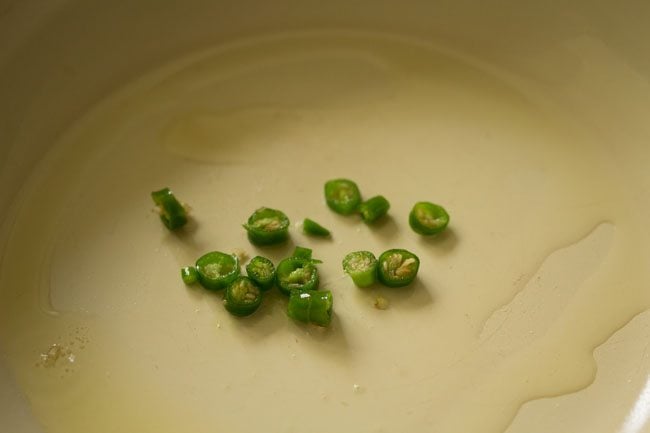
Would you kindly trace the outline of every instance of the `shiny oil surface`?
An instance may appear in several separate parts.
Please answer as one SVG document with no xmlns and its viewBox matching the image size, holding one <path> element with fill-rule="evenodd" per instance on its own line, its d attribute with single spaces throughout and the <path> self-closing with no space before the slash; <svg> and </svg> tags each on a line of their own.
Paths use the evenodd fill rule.
<svg viewBox="0 0 650 433">
<path fill-rule="evenodd" d="M 218 47 L 174 62 L 137 80 L 92 109 L 61 137 L 20 194 L 0 271 L 0 342 L 19 384 L 47 432 L 184 431 L 291 432 L 506 431 L 525 402 L 587 389 L 597 375 L 593 351 L 649 305 L 645 225 L 611 145 L 563 112 L 551 107 L 538 92 L 451 53 L 417 41 L 370 34 L 321 32 L 258 38 Z M 297 245 L 310 247 L 320 260 L 321 286 L 335 293 L 335 318 L 329 330 L 292 323 L 285 315 L 286 299 L 271 293 L 256 315 L 244 320 L 230 316 L 223 308 L 220 295 L 182 285 L 178 270 L 209 250 L 265 255 L 277 262 Z M 418 282 L 405 289 L 355 288 L 339 264 L 346 253 L 364 248 L 378 254 L 388 248 L 407 248 L 422 260 Z M 251 247 L 240 224 L 260 205 L 282 209 L 295 224 L 308 216 L 333 230 L 331 240 L 308 239 L 294 223 L 290 244 L 273 248 Z M 358 218 L 337 216 L 324 206 L 323 182 L 334 177 L 355 178 L 366 198 L 381 193 L 391 201 L 390 217 L 375 226 L 365 226 Z M 192 207 L 193 223 L 180 234 L 168 233 L 152 210 L 149 192 L 167 186 Z M 422 238 L 411 231 L 406 220 L 412 204 L 423 199 L 443 204 L 452 216 L 449 230 L 437 238 Z M 377 310 L 372 306 L 380 295 L 390 302 L 387 310 Z"/>
</svg>

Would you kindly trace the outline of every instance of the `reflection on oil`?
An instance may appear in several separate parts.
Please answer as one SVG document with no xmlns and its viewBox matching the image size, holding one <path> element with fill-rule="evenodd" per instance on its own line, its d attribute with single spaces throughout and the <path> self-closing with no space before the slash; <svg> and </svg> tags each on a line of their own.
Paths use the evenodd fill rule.
<svg viewBox="0 0 650 433">
<path fill-rule="evenodd" d="M 211 50 L 162 68 L 105 101 L 69 130 L 27 185 L 0 269 L 0 344 L 39 418 L 55 433 L 119 431 L 127 424 L 140 432 L 303 431 L 308 424 L 314 433 L 388 431 L 503 432 L 524 402 L 581 389 L 593 381 L 593 350 L 649 304 L 646 246 L 637 235 L 647 228 L 632 211 L 645 203 L 628 203 L 612 173 L 617 169 L 594 137 L 565 124 L 561 115 L 544 111 L 497 77 L 419 43 L 372 35 L 321 33 L 261 39 Z M 270 294 L 256 315 L 246 320 L 227 315 L 220 295 L 184 287 L 178 272 L 206 251 L 243 249 L 250 258 L 260 253 L 277 262 L 297 245 L 311 247 L 321 260 L 322 287 L 333 291 L 335 316 L 330 330 L 315 329 L 291 322 L 286 318 L 286 298 Z M 406 248 L 422 260 L 417 283 L 403 289 L 355 288 L 341 270 L 341 259 L 352 250 L 369 250 L 378 254 L 390 248 Z M 311 240 L 292 227 L 290 243 L 272 249 L 250 246 L 240 225 L 260 205 L 281 209 L 295 222 L 309 216 L 333 230 L 333 242 Z M 375 227 L 331 213 L 322 201 L 323 181 L 342 176 L 355 178 L 365 196 L 385 195 L 391 203 L 390 219 Z M 151 211 L 150 191 L 169 185 L 193 208 L 193 224 L 180 234 L 170 234 Z M 407 215 L 415 201 L 442 202 L 453 216 L 449 233 L 434 239 L 423 239 L 409 229 Z M 84 325 L 88 336 L 84 349 L 74 351 L 74 371 L 62 376 L 55 368 L 34 369 L 43 348 L 71 341 L 71 329 Z M 288 417 L 276 417 L 288 407 L 300 407 Z M 386 310 L 373 306 L 380 297 L 390 304 Z"/>
<path fill-rule="evenodd" d="M 642 433 L 646 428 L 650 419 L 650 376 L 649 376 L 633 407 L 629 413 L 619 433 Z"/>
</svg>

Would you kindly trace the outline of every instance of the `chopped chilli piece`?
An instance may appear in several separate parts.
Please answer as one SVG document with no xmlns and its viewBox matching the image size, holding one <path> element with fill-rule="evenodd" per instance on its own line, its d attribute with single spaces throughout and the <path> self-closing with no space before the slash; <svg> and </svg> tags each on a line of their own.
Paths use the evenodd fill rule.
<svg viewBox="0 0 650 433">
<path fill-rule="evenodd" d="M 181 270 L 181 277 L 183 281 L 186 285 L 191 285 L 197 282 L 198 280 L 198 272 L 194 266 L 186 266 L 188 267 L 183 267 Z"/>
<path fill-rule="evenodd" d="M 308 218 L 305 218 L 303 222 L 303 229 L 304 233 L 313 236 L 325 237 L 330 236 L 331 232 L 327 229 L 315 221 Z"/>
<path fill-rule="evenodd" d="M 359 287 L 367 287 L 375 283 L 377 271 L 377 260 L 373 253 L 366 251 L 356 251 L 346 255 L 342 262 L 343 269 L 352 279 L 355 285 Z"/>
<path fill-rule="evenodd" d="M 311 323 L 319 326 L 326 327 L 331 323 L 332 313 L 333 299 L 331 291 L 327 290 L 320 291 L 316 290 L 293 290 L 290 294 L 287 311 L 288 316 L 295 320 L 307 323 Z"/>
<path fill-rule="evenodd" d="M 302 259 L 311 260 L 312 258 L 312 250 L 309 248 L 302 247 L 298 246 L 296 246 L 294 250 L 293 257 L 304 258 Z"/>
<path fill-rule="evenodd" d="M 175 230 L 180 228 L 186 224 L 188 220 L 186 208 L 178 201 L 172 191 L 168 188 L 164 188 L 160 190 L 152 192 L 151 196 L 158 209 L 160 219 L 169 230 Z"/>
<path fill-rule="evenodd" d="M 248 316 L 258 309 L 262 301 L 262 293 L 260 289 L 250 277 L 240 276 L 231 283 L 226 289 L 226 293 L 224 299 L 224 305 L 227 311 L 236 316 Z"/>
<path fill-rule="evenodd" d="M 379 259 L 378 276 L 379 281 L 383 284 L 390 287 L 401 287 L 410 284 L 416 277 L 419 267 L 419 259 L 415 254 L 403 249 L 392 249 L 386 251 L 380 255 Z"/>
<path fill-rule="evenodd" d="M 248 237 L 251 243 L 262 246 L 275 244 L 283 242 L 287 240 L 289 236 L 288 231 L 290 222 L 287 216 L 281 211 L 274 209 L 263 207 L 256 210 L 249 218 L 247 222 L 243 226 L 247 231 Z"/>
<path fill-rule="evenodd" d="M 325 197 L 328 207 L 335 212 L 344 215 L 348 215 L 356 212 L 361 202 L 361 195 L 356 183 L 348 179 L 335 179 L 326 182 L 324 190 L 325 192 Z"/>
<path fill-rule="evenodd" d="M 197 271 L 198 280 L 206 289 L 213 290 L 217 290 L 224 289 L 240 275 L 240 267 L 238 257 L 221 252 L 215 251 L 206 254 L 197 259 L 195 266 Z"/>
<path fill-rule="evenodd" d="M 262 291 L 268 290 L 272 287 L 275 281 L 276 270 L 272 262 L 267 258 L 260 256 L 255 256 L 246 266 L 246 270 L 248 277 L 256 283 Z"/>
<path fill-rule="evenodd" d="M 413 207 L 409 215 L 409 224 L 413 230 L 417 233 L 425 236 L 429 236 L 437 234 L 443 231 L 448 226 L 450 218 L 448 213 L 442 206 L 428 202 L 418 202 Z"/>
<path fill-rule="evenodd" d="M 387 199 L 383 196 L 379 195 L 369 199 L 361 204 L 359 207 L 359 212 L 364 222 L 368 223 L 372 223 L 374 222 L 383 216 L 386 215 L 390 207 L 390 204 Z"/>
<path fill-rule="evenodd" d="M 318 288 L 319 282 L 319 278 L 318 271 L 313 261 L 308 259 L 297 257 L 289 257 L 281 261 L 278 265 L 276 271 L 276 282 L 278 287 L 283 294 L 289 295 L 292 290 L 314 290 Z"/>
</svg>

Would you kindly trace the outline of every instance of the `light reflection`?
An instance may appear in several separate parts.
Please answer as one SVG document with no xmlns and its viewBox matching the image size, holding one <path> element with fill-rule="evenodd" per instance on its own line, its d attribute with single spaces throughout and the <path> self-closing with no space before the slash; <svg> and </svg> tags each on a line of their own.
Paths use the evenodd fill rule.
<svg viewBox="0 0 650 433">
<path fill-rule="evenodd" d="M 648 378 L 641 392 L 638 397 L 634 406 L 626 418 L 620 433 L 641 433 L 646 425 L 647 425 L 650 418 L 650 375 Z"/>
</svg>

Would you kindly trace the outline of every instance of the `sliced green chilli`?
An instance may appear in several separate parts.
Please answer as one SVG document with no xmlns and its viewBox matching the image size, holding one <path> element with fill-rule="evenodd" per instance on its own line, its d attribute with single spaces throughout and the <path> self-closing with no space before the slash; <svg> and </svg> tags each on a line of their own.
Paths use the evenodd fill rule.
<svg viewBox="0 0 650 433">
<path fill-rule="evenodd" d="M 420 260 L 415 254 L 403 249 L 390 249 L 381 254 L 378 260 L 378 271 L 377 273 L 379 281 L 383 284 L 390 287 L 401 287 L 410 284 L 416 277 L 419 267 Z"/>
<path fill-rule="evenodd" d="M 161 220 L 169 230 L 175 230 L 185 225 L 188 221 L 187 212 L 183 205 L 177 200 L 172 191 L 168 188 L 164 188 L 160 190 L 152 192 L 151 196 L 158 209 Z"/>
<path fill-rule="evenodd" d="M 390 204 L 384 196 L 379 195 L 374 197 L 367 200 L 360 204 L 359 208 L 359 212 L 364 222 L 368 223 L 372 223 L 386 214 L 390 208 Z"/>
<path fill-rule="evenodd" d="M 240 275 L 240 267 L 238 257 L 221 252 L 215 251 L 206 254 L 202 256 L 197 260 L 195 265 L 199 282 L 207 289 L 212 290 L 217 290 L 224 289 Z"/>
<path fill-rule="evenodd" d="M 304 233 L 313 236 L 326 237 L 331 235 L 330 231 L 326 228 L 322 226 L 318 223 L 306 217 L 303 222 L 303 229 Z"/>
<path fill-rule="evenodd" d="M 418 202 L 413 207 L 409 215 L 409 224 L 416 233 L 427 236 L 438 234 L 444 230 L 448 226 L 450 218 L 447 212 L 442 206 L 429 202 Z"/>
<path fill-rule="evenodd" d="M 331 323 L 332 313 L 333 299 L 331 291 L 327 290 L 320 291 L 316 290 L 295 290 L 290 293 L 288 305 L 287 313 L 292 319 L 325 327 Z"/>
<path fill-rule="evenodd" d="M 183 281 L 186 285 L 191 285 L 197 282 L 198 278 L 198 273 L 195 267 L 193 266 L 189 266 L 187 267 L 183 267 L 181 270 L 181 277 Z"/>
<path fill-rule="evenodd" d="M 314 290 L 318 288 L 319 280 L 318 270 L 312 260 L 296 257 L 289 257 L 281 261 L 278 265 L 276 271 L 276 282 L 278 287 L 283 294 L 289 295 L 292 290 Z"/>
<path fill-rule="evenodd" d="M 359 287 L 368 287 L 375 283 L 376 279 L 378 262 L 374 254 L 368 251 L 356 251 L 346 255 L 342 262 L 344 271 L 351 277 L 355 285 Z"/>
<path fill-rule="evenodd" d="M 325 196 L 327 205 L 335 212 L 344 215 L 348 215 L 356 212 L 361 202 L 361 195 L 358 187 L 355 182 L 347 179 L 334 179 L 325 183 Z"/>
<path fill-rule="evenodd" d="M 242 225 L 247 231 L 250 242 L 256 245 L 270 245 L 280 243 L 288 239 L 288 231 L 290 223 L 289 219 L 282 211 L 269 208 L 263 207 L 256 210 L 249 218 L 246 224 Z"/>
<path fill-rule="evenodd" d="M 312 249 L 304 247 L 296 246 L 294 250 L 293 257 L 302 258 L 302 259 L 311 260 L 312 258 Z"/>
<path fill-rule="evenodd" d="M 246 270 L 248 277 L 252 280 L 263 290 L 268 290 L 274 285 L 276 271 L 272 261 L 267 258 L 260 256 L 255 256 L 246 266 Z"/>
<path fill-rule="evenodd" d="M 262 294 L 261 290 L 253 280 L 245 276 L 240 276 L 233 281 L 226 289 L 224 300 L 224 305 L 227 311 L 236 316 L 248 316 L 257 310 L 262 302 Z"/>
<path fill-rule="evenodd" d="M 292 257 L 297 258 L 303 259 L 307 260 L 313 264 L 318 264 L 322 263 L 322 260 L 312 258 L 312 249 L 304 247 L 298 246 L 296 246 L 293 253 Z"/>
</svg>

